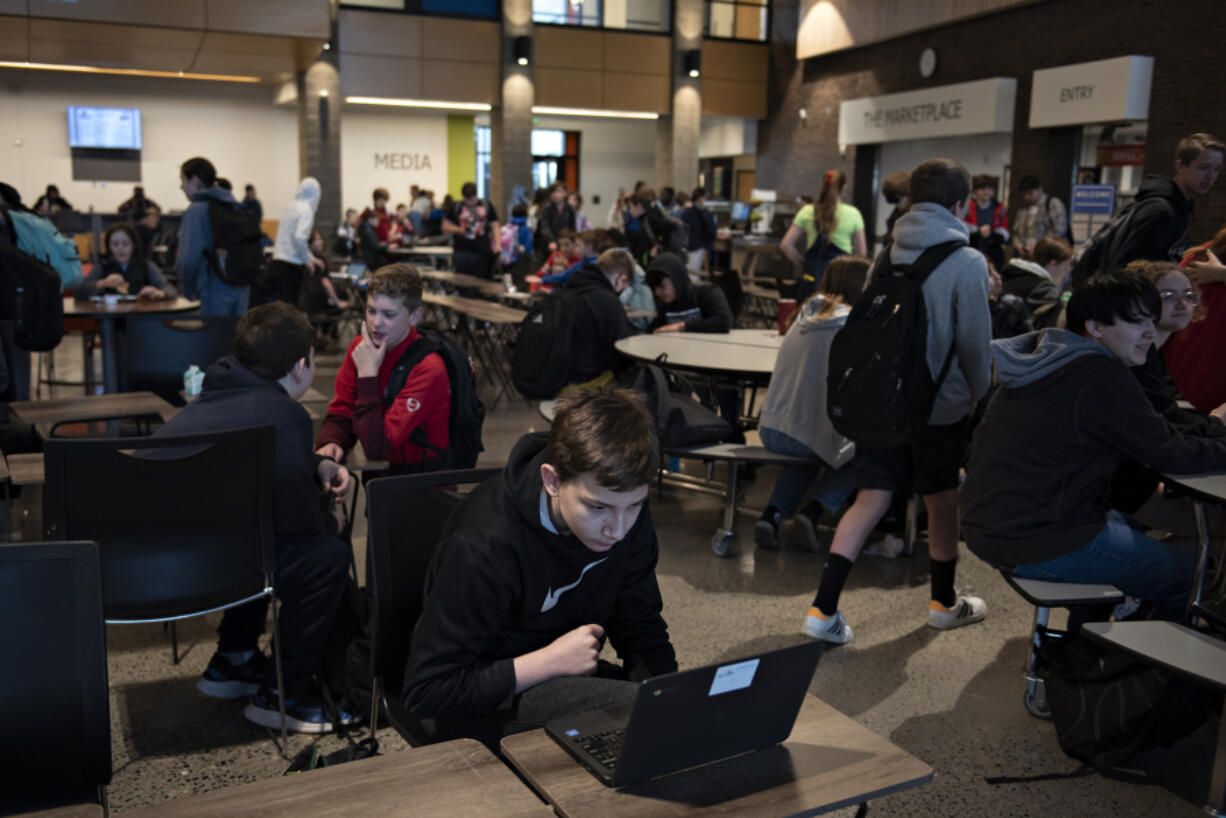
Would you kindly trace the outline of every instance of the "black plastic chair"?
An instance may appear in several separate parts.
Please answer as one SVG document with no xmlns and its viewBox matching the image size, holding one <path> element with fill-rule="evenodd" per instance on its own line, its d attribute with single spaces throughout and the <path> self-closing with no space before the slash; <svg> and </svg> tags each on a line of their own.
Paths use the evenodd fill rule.
<svg viewBox="0 0 1226 818">
<path fill-rule="evenodd" d="M 123 391 L 151 391 L 175 405 L 181 405 L 180 392 L 183 388 L 183 374 L 193 363 L 204 370 L 219 358 L 234 352 L 236 328 L 239 316 L 205 316 L 193 314 L 167 319 L 162 316 L 155 318 L 129 318 L 126 323 L 121 371 Z"/>
<path fill-rule="evenodd" d="M 275 428 L 265 426 L 196 435 L 109 439 L 50 439 L 45 445 L 44 523 L 48 538 L 89 538 L 99 542 L 102 565 L 104 611 L 108 624 L 170 622 L 222 610 L 262 597 L 275 598 L 276 549 L 273 526 L 275 470 Z M 273 606 L 274 654 L 285 742 L 283 688 L 278 617 Z"/>
<path fill-rule="evenodd" d="M 425 574 L 448 516 L 464 498 L 459 492 L 501 472 L 501 468 L 484 468 L 381 478 L 371 481 L 367 487 L 368 516 L 367 565 L 374 598 L 374 613 L 371 624 L 372 698 L 370 725 L 372 737 L 377 729 L 380 701 L 390 724 L 412 745 L 430 743 L 417 721 L 404 711 L 401 696 L 412 631 L 422 611 Z"/>
<path fill-rule="evenodd" d="M 0 653 L 7 668 L 0 675 L 0 730 L 6 738 L 0 744 L 0 779 L 0 812 L 42 810 L 74 804 L 106 804 L 105 786 L 111 779 L 111 740 L 105 640 L 98 545 L 92 542 L 44 542 L 0 546 L 0 620 L 8 624 L 0 630 Z"/>
</svg>

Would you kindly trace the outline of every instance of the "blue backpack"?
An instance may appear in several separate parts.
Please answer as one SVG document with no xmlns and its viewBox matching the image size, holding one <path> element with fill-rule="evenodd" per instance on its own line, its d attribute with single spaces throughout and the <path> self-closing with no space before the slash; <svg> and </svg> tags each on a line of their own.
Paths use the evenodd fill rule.
<svg viewBox="0 0 1226 818">
<path fill-rule="evenodd" d="M 10 208 L 6 212 L 12 221 L 16 236 L 16 245 L 19 250 L 49 265 L 59 274 L 62 289 L 72 289 L 84 281 L 81 261 L 76 243 L 62 234 L 48 221 L 34 214 Z"/>
</svg>

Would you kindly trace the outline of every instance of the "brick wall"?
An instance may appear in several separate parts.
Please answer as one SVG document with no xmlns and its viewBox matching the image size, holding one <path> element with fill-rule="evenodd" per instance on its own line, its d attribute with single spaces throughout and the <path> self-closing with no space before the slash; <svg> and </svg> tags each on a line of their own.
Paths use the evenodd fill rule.
<svg viewBox="0 0 1226 818">
<path fill-rule="evenodd" d="M 1017 90 L 1012 157 L 1013 180 L 1032 172 L 1046 178 L 1050 173 L 1048 155 L 1051 130 L 1028 128 L 1031 80 L 1033 70 L 1132 54 L 1150 55 L 1155 58 L 1148 127 L 1146 173 L 1172 173 L 1175 142 L 1189 132 L 1208 131 L 1226 139 L 1226 71 L 1222 71 L 1220 39 L 1211 33 L 1226 14 L 1221 0 L 1049 0 L 798 63 L 794 57 L 799 0 L 775 0 L 773 14 L 768 110 L 774 113 L 759 126 L 758 186 L 787 193 L 817 193 L 823 170 L 837 168 L 852 178 L 856 148 L 850 145 L 841 157 L 836 144 L 840 101 L 1000 76 L 1017 77 Z M 1226 178 L 1198 203 L 1192 240 L 1206 239 L 1226 221 Z M 924 80 L 918 72 L 919 55 L 926 46 L 936 49 L 939 67 L 932 77 Z M 801 107 L 808 109 L 807 123 L 802 123 L 796 112 Z"/>
</svg>

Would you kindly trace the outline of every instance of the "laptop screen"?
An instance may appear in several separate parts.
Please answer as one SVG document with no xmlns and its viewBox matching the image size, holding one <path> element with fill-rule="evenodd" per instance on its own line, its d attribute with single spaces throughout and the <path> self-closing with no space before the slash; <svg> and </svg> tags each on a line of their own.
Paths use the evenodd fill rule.
<svg viewBox="0 0 1226 818">
<path fill-rule="evenodd" d="M 348 265 L 347 272 L 348 276 L 355 281 L 359 280 L 364 274 L 367 268 L 365 263 L 357 262 L 353 262 Z"/>
</svg>

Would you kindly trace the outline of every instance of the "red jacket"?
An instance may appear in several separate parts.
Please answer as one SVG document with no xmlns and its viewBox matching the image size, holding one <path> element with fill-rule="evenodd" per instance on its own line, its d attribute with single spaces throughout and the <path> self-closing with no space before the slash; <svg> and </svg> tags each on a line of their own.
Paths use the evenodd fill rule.
<svg viewBox="0 0 1226 818">
<path fill-rule="evenodd" d="M 347 451 L 360 439 L 367 460 L 385 460 L 394 464 L 416 464 L 428 459 L 432 453 L 411 442 L 408 437 L 419 425 L 425 429 L 427 442 L 443 450 L 449 445 L 450 385 L 444 362 L 437 353 L 431 353 L 413 368 L 391 407 L 385 410 L 381 394 L 389 380 L 392 369 L 408 347 L 421 336 L 415 327 L 403 342 L 388 351 L 381 364 L 377 377 L 358 378 L 352 355 L 354 347 L 362 341 L 359 334 L 351 344 L 335 380 L 335 395 L 329 406 L 316 443 L 316 449 L 327 443 L 336 443 Z"/>
<path fill-rule="evenodd" d="M 1200 285 L 1201 303 L 1206 312 L 1206 317 L 1192 323 L 1185 329 L 1172 335 L 1161 349 L 1166 364 L 1180 394 L 1202 412 L 1209 412 L 1226 402 L 1226 375 L 1219 356 L 1226 343 L 1226 285 L 1212 283 Z M 1192 256 L 1190 252 L 1180 266 L 1186 268 Z M 1206 244 L 1194 249 L 1203 249 L 1212 245 Z"/>
<path fill-rule="evenodd" d="M 1009 241 L 1009 234 L 1007 220 L 1007 211 L 1002 203 L 997 203 L 993 213 L 991 224 L 991 232 L 999 234 L 1003 240 Z M 976 229 L 971 231 L 972 236 L 977 232 L 978 224 L 977 202 L 972 196 L 967 214 L 964 220 L 967 224 Z"/>
</svg>

